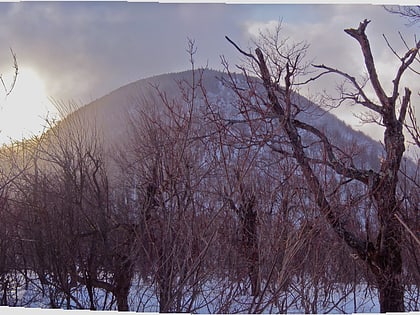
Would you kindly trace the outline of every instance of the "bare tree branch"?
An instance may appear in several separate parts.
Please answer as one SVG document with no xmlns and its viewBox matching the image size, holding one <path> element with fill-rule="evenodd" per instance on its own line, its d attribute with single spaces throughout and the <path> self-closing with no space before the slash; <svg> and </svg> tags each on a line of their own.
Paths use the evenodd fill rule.
<svg viewBox="0 0 420 315">
<path fill-rule="evenodd" d="M 393 5 L 391 6 L 384 6 L 384 7 L 388 12 L 399 15 L 405 18 L 409 21 L 409 25 L 413 25 L 419 22 L 420 20 L 420 7 L 419 5 L 415 6 L 403 5 Z"/>
<path fill-rule="evenodd" d="M 417 54 L 418 54 L 420 46 L 420 40 L 416 45 L 416 47 L 409 50 L 404 56 L 400 58 L 402 64 L 400 66 L 398 70 L 395 78 L 393 81 L 394 89 L 393 87 L 392 101 L 395 102 L 398 96 L 399 83 L 403 74 L 406 70 L 413 62 L 415 59 Z"/>
<path fill-rule="evenodd" d="M 365 184 L 368 184 L 369 176 L 371 176 L 371 170 L 361 170 L 354 168 L 349 168 L 343 165 L 340 161 L 335 155 L 333 151 L 333 147 L 327 137 L 321 131 L 314 127 L 301 121 L 295 120 L 293 122 L 297 127 L 308 131 L 316 136 L 321 140 L 323 144 L 329 160 L 328 165 L 333 169 L 339 174 L 351 179 L 355 179 Z M 376 176 L 380 176 L 377 173 Z"/>
<path fill-rule="evenodd" d="M 356 89 L 358 91 L 358 95 L 362 96 L 362 101 L 358 99 L 358 97 L 353 98 L 358 103 L 380 114 L 382 110 L 380 106 L 371 101 L 364 92 L 362 87 L 358 84 L 355 78 L 344 72 L 337 69 L 332 68 L 323 64 L 321 65 L 313 65 L 314 67 L 327 70 L 326 72 L 322 73 L 322 75 L 331 73 L 335 73 L 340 75 L 349 80 Z"/>
<path fill-rule="evenodd" d="M 367 68 L 370 79 L 375 92 L 383 106 L 388 106 L 388 98 L 386 94 L 383 89 L 378 77 L 369 41 L 365 33 L 366 28 L 370 21 L 366 19 L 360 23 L 358 29 L 346 29 L 345 32 L 358 41 L 362 49 L 363 55 L 364 55 L 365 65 Z"/>
<path fill-rule="evenodd" d="M 234 42 L 227 36 L 225 36 L 226 40 L 228 40 L 228 42 L 232 44 L 240 53 L 248 57 L 253 59 L 254 61 L 258 63 L 258 60 L 251 54 L 244 51 Z"/>
</svg>

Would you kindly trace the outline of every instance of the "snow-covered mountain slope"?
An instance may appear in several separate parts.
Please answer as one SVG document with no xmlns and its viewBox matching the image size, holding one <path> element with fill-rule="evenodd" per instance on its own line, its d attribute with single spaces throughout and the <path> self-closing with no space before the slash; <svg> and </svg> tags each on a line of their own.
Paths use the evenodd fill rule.
<svg viewBox="0 0 420 315">
<path fill-rule="evenodd" d="M 156 76 L 134 82 L 119 88 L 79 109 L 70 116 L 82 117 L 86 124 L 94 124 L 102 135 L 108 148 L 116 144 L 123 144 L 127 138 L 130 128 L 130 120 L 137 115 L 139 109 L 147 110 L 147 106 L 151 106 L 155 109 L 159 109 L 162 104 L 156 88 L 163 92 L 169 100 L 174 99 L 181 100 L 181 91 L 179 85 L 181 81 L 191 82 L 192 76 L 192 71 L 166 74 Z M 357 160 L 363 161 L 363 166 L 378 170 L 380 158 L 384 153 L 381 145 L 360 131 L 356 131 L 332 114 L 328 112 L 301 96 L 296 96 L 300 104 L 303 104 L 306 110 L 298 114 L 298 119 L 309 123 L 326 132 L 331 138 L 333 143 L 339 145 L 347 151 L 357 152 L 358 156 Z M 239 115 L 232 105 L 235 101 L 235 94 L 221 79 L 226 79 L 226 73 L 205 69 L 202 81 L 209 100 L 220 107 L 229 116 Z M 237 81 L 245 80 L 243 76 L 237 75 Z"/>
</svg>

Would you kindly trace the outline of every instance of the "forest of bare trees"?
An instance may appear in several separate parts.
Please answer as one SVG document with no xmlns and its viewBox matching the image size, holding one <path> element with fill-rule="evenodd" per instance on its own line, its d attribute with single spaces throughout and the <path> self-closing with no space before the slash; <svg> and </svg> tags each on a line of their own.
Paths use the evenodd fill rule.
<svg viewBox="0 0 420 315">
<path fill-rule="evenodd" d="M 228 61 L 223 59 L 225 71 L 218 82 L 233 92 L 234 102 L 226 104 L 210 97 L 204 79 L 207 69 L 195 69 L 195 43 L 189 40 L 188 49 L 192 69 L 190 78 L 177 82 L 179 93 L 173 97 L 156 86 L 150 87 L 154 97 L 139 99 L 138 111 L 130 113 L 126 141 L 110 145 L 101 133 L 101 128 L 76 113 L 70 105 L 59 104 L 67 118 L 49 124 L 48 130 L 40 136 L 0 148 L 0 305 L 99 310 L 222 313 L 302 312 L 306 313 L 414 311 L 420 309 L 420 163 L 404 157 L 406 143 L 419 146 L 419 133 L 411 94 L 419 92 L 402 85 L 404 75 L 418 67 L 420 42 L 397 53 L 400 64 L 394 71 L 391 92 L 387 92 L 378 74 L 366 31 L 370 21 L 364 19 L 358 27 L 344 30 L 350 39 L 357 40 L 368 76 L 364 82 L 359 73 L 346 73 L 332 65 L 310 65 L 306 59 L 308 44 L 283 40 L 280 26 L 274 33 L 262 34 L 252 50 L 247 51 L 227 36 L 228 41 L 243 59 L 233 71 Z M 324 102 L 334 108 L 348 101 L 371 112 L 371 123 L 379 123 L 384 130 L 382 155 L 375 166 L 362 158 L 367 145 L 339 142 L 333 135 L 300 117 L 314 113 L 308 101 L 297 94 L 298 88 L 331 75 L 345 81 L 335 95 L 324 96 Z"/>
</svg>

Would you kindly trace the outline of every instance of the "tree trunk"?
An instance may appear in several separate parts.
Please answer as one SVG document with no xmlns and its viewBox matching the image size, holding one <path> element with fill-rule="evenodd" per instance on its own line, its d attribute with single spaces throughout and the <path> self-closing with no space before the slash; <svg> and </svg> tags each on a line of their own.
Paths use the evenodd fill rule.
<svg viewBox="0 0 420 315">
<path fill-rule="evenodd" d="M 134 230 L 129 232 L 128 238 L 126 243 L 120 245 L 118 249 L 122 251 L 122 254 L 118 254 L 113 257 L 114 261 L 113 266 L 114 271 L 112 292 L 117 302 L 117 307 L 118 311 L 129 311 L 128 297 L 131 286 L 131 281 L 133 277 L 134 273 L 133 262 L 133 258 L 130 256 L 131 252 L 130 248 L 134 241 L 135 234 Z"/>
<path fill-rule="evenodd" d="M 379 276 L 377 276 L 380 307 L 380 313 L 393 312 L 404 312 L 404 292 L 403 287 L 399 278 L 399 273 L 394 272 L 389 274 L 383 273 Z"/>
<path fill-rule="evenodd" d="M 377 238 L 376 251 L 375 260 L 371 263 L 371 268 L 377 269 L 376 274 L 377 283 L 379 294 L 381 312 L 404 312 L 404 291 L 401 283 L 402 263 L 401 247 L 402 239 L 402 227 L 395 216 L 399 209 L 399 206 L 396 197 L 397 193 L 398 173 L 405 148 L 403 131 L 401 122 L 398 121 L 392 111 L 388 110 L 385 110 L 383 115 L 386 128 L 384 137 L 386 153 L 387 153 L 386 160 L 382 162 L 381 171 L 376 178 L 371 192 L 376 202 L 378 209 L 378 217 L 381 229 Z"/>
<path fill-rule="evenodd" d="M 117 308 L 119 312 L 124 311 L 129 311 L 128 299 L 129 287 L 128 290 L 121 290 L 121 289 L 115 294 L 116 296 L 117 304 Z"/>
<path fill-rule="evenodd" d="M 241 202 L 238 208 L 230 198 L 230 206 L 237 214 L 241 223 L 242 229 L 242 250 L 246 265 L 247 271 L 251 284 L 251 292 L 252 296 L 258 296 L 260 293 L 260 275 L 259 268 L 260 260 L 259 256 L 258 235 L 257 225 L 258 223 L 258 213 L 255 208 L 256 202 L 256 198 L 253 193 L 248 196 L 242 184 L 240 185 L 241 197 Z"/>
<path fill-rule="evenodd" d="M 173 262 L 173 258 L 171 253 L 166 252 L 170 250 L 165 246 L 168 244 L 162 245 L 166 248 L 162 248 L 160 251 L 161 254 L 159 260 L 160 264 L 161 264 L 158 271 L 157 280 L 159 291 L 159 313 L 167 313 L 173 311 L 172 302 L 173 295 L 172 294 L 172 277 L 171 266 Z"/>
<path fill-rule="evenodd" d="M 171 299 L 171 287 L 168 275 L 163 277 L 159 277 L 158 283 L 159 291 L 159 313 L 167 313 L 171 311 L 170 303 Z"/>
<path fill-rule="evenodd" d="M 132 268 L 130 262 L 126 262 L 116 276 L 115 281 L 115 287 L 114 294 L 116 298 L 118 311 L 129 311 L 128 298 L 129 293 L 131 285 L 132 273 Z"/>
<path fill-rule="evenodd" d="M 401 248 L 402 230 L 395 216 L 383 224 L 377 239 L 377 243 L 374 256 L 370 263 L 370 268 L 375 275 L 379 294 L 380 309 L 381 313 L 390 312 L 404 312 L 404 293 L 403 286 L 401 282 L 402 265 Z M 388 212 L 388 215 L 392 215 L 395 211 Z"/>
<path fill-rule="evenodd" d="M 2 276 L 2 280 L 3 294 L 2 298 L 0 302 L 0 306 L 8 306 L 7 296 L 7 292 L 9 280 L 6 279 L 4 282 L 4 278 L 6 277 Z"/>
<path fill-rule="evenodd" d="M 85 285 L 88 292 L 90 306 L 90 310 L 96 310 L 96 308 L 94 300 L 94 289 L 90 279 L 90 275 L 89 277 L 86 272 L 85 279 Z"/>
<path fill-rule="evenodd" d="M 257 233 L 257 212 L 253 208 L 254 204 L 253 202 L 250 204 L 245 204 L 245 217 L 243 221 L 243 232 L 245 252 L 245 256 L 248 272 L 250 278 L 251 284 L 251 294 L 254 296 L 258 296 L 260 292 L 259 262 L 258 242 Z"/>
<path fill-rule="evenodd" d="M 400 227 L 394 222 L 394 227 L 389 226 L 379 235 L 378 239 L 377 254 L 374 261 L 370 265 L 371 269 L 375 275 L 379 294 L 380 310 L 381 313 L 390 312 L 404 312 L 404 291 L 401 282 L 402 263 L 400 242 L 402 233 Z"/>
<path fill-rule="evenodd" d="M 260 283 L 259 266 L 259 258 L 258 251 L 254 251 L 251 255 L 249 263 L 249 274 L 251 282 L 251 292 L 252 296 L 258 296 L 260 293 L 261 287 Z"/>
</svg>

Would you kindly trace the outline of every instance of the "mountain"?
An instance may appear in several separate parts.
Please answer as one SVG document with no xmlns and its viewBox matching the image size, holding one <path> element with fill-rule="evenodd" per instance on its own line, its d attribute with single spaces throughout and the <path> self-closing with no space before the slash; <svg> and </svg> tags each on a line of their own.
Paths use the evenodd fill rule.
<svg viewBox="0 0 420 315">
<path fill-rule="evenodd" d="M 162 103 L 156 88 L 165 93 L 167 99 L 181 99 L 181 91 L 179 87 L 179 82 L 183 81 L 191 83 L 192 77 L 192 71 L 184 71 L 184 72 L 165 74 L 144 79 L 125 85 L 90 103 L 77 110 L 61 123 L 65 123 L 73 117 L 83 118 L 85 124 L 94 125 L 103 136 L 106 147 L 110 149 L 116 144 L 123 145 L 128 138 L 130 127 L 130 120 L 135 117 L 140 109 L 146 110 L 148 105 L 158 110 Z M 296 95 L 296 101 L 306 109 L 297 115 L 298 119 L 312 124 L 327 133 L 335 144 L 347 151 L 358 152 L 358 157 L 354 160 L 361 162 L 360 166 L 379 170 L 379 161 L 384 152 L 380 144 L 361 132 L 353 129 L 335 116 L 302 96 Z M 204 70 L 202 81 L 207 93 L 208 99 L 213 103 L 217 104 L 224 113 L 233 118 L 241 115 L 231 106 L 236 101 L 234 92 L 222 82 L 227 79 L 227 74 L 212 70 Z M 239 74 L 235 77 L 239 82 L 245 82 L 245 77 Z M 198 99 L 202 96 L 199 92 Z"/>
</svg>

